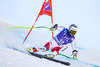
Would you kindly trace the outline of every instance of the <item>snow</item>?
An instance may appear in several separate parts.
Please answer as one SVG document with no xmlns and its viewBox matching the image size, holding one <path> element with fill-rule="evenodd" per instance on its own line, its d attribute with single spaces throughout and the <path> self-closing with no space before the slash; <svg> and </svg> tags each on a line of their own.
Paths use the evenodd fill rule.
<svg viewBox="0 0 100 67">
<path fill-rule="evenodd" d="M 55 67 L 57 64 L 58 67 L 62 67 L 60 66 L 64 67 L 64 65 L 61 65 L 61 64 L 50 61 L 44 59 L 40 59 L 36 57 L 34 57 L 30 55 L 16 51 L 12 49 L 9 49 L 4 47 L 0 47 L 0 67 L 32 67 L 30 66 L 37 67 L 48 67 L 49 64 L 49 67 L 53 67 L 51 66 Z M 45 63 L 46 62 L 48 63 Z"/>
<path fill-rule="evenodd" d="M 8 27 L 10 27 L 14 26 L 8 23 L 5 22 L 7 21 L 0 21 L 0 32 L 1 30 L 0 35 L 0 67 L 32 67 L 30 66 L 37 67 L 68 67 L 66 66 L 62 64 L 47 60 L 48 59 L 40 59 L 36 57 L 32 56 L 27 53 L 26 48 L 36 46 L 34 47 L 39 47 L 44 45 L 47 41 L 49 41 L 51 36 L 47 36 L 51 34 L 45 34 L 44 36 L 43 32 L 39 33 L 39 31 L 41 31 L 39 28 L 37 32 L 34 28 L 34 30 L 35 32 L 32 31 L 32 35 L 31 33 L 30 35 L 26 42 L 24 42 L 26 43 L 22 45 L 22 42 L 24 38 L 29 30 L 21 29 L 8 29 Z M 78 46 L 81 48 L 82 48 L 84 49 L 79 49 L 78 57 L 80 61 L 76 61 L 70 60 L 60 56 L 54 57 L 57 59 L 62 60 L 68 62 L 72 63 L 71 64 L 69 67 L 92 67 L 94 66 L 90 64 L 93 64 L 99 66 L 100 66 L 100 56 L 99 51 L 92 49 L 86 49 L 82 47 Z M 64 52 L 62 53 L 67 55 L 71 54 L 70 48 L 71 49 L 69 45 L 69 49 L 68 49 Z M 47 31 L 49 30 L 42 29 L 42 30 Z M 37 36 L 38 33 L 38 38 Z M 34 32 L 34 36 L 33 34 Z"/>
</svg>

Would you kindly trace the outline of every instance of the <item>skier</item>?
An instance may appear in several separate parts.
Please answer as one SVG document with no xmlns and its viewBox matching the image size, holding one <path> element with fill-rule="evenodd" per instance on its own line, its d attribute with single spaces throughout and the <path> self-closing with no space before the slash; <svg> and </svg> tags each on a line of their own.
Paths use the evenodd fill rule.
<svg viewBox="0 0 100 67">
<path fill-rule="evenodd" d="M 59 32 L 61 33 L 59 33 L 53 38 L 48 42 L 41 48 L 37 48 L 33 47 L 34 48 L 28 48 L 28 51 L 32 52 L 36 52 L 40 50 L 40 51 L 44 52 L 50 50 L 52 54 L 47 54 L 47 56 L 52 57 L 56 56 L 54 55 L 60 55 L 58 54 L 64 51 L 64 50 L 68 48 L 67 44 L 71 43 L 72 48 L 73 52 L 72 50 L 73 59 L 77 59 L 77 54 L 78 52 L 76 48 L 76 43 L 74 35 L 77 33 L 77 26 L 75 24 L 71 24 L 69 27 L 69 29 L 65 28 L 66 27 L 58 26 L 56 23 L 54 26 L 50 28 L 51 31 L 60 30 L 58 28 L 62 29 L 61 28 L 63 29 Z"/>
</svg>

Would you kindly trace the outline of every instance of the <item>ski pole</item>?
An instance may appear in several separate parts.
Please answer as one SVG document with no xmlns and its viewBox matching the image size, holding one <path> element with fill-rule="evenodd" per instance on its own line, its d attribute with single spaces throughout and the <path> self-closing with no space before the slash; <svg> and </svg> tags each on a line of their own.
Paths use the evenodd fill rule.
<svg viewBox="0 0 100 67">
<path fill-rule="evenodd" d="M 13 27 L 8 27 L 8 29 L 31 29 L 31 27 Z M 51 29 L 49 27 L 41 26 L 39 27 L 32 27 L 33 28 L 42 28 Z"/>
</svg>

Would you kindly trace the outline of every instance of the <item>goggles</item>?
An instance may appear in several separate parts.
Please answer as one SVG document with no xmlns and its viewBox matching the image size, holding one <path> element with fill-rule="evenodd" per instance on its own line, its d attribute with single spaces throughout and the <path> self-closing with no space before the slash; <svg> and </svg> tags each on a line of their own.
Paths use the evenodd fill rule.
<svg viewBox="0 0 100 67">
<path fill-rule="evenodd" d="M 71 30 L 70 33 L 72 34 L 76 34 L 76 31 Z"/>
</svg>

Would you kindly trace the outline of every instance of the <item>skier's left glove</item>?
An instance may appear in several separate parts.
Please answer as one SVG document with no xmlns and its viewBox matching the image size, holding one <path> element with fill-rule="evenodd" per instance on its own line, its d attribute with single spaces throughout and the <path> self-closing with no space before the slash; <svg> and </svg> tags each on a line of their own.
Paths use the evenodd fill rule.
<svg viewBox="0 0 100 67">
<path fill-rule="evenodd" d="M 50 31 L 54 31 L 58 28 L 58 24 L 55 24 L 54 26 L 50 28 Z"/>
<path fill-rule="evenodd" d="M 78 51 L 77 50 L 73 50 L 72 53 L 73 59 L 76 60 L 77 59 L 77 55 Z"/>
</svg>

